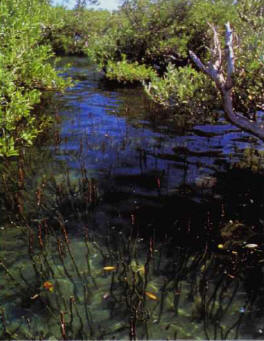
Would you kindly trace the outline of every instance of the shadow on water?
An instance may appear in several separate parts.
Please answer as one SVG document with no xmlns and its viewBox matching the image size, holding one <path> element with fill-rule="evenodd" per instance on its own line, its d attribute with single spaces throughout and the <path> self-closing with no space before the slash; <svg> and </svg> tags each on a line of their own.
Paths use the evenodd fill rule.
<svg viewBox="0 0 264 341">
<path fill-rule="evenodd" d="M 151 106 L 140 88 L 111 88 L 100 81 L 101 76 L 82 59 L 73 60 L 69 75 L 78 82 L 63 95 L 54 95 L 44 109 L 56 119 L 50 133 L 29 150 L 21 150 L 18 160 L 3 160 L 0 166 L 1 173 L 0 202 L 0 285 L 1 289 L 0 312 L 0 339 L 174 339 L 203 338 L 212 339 L 261 338 L 264 331 L 263 320 L 263 265 L 264 261 L 263 206 L 263 159 L 262 148 L 258 141 L 225 122 L 221 115 L 210 124 L 197 125 L 184 129 L 182 125 L 164 114 L 160 117 Z"/>
</svg>

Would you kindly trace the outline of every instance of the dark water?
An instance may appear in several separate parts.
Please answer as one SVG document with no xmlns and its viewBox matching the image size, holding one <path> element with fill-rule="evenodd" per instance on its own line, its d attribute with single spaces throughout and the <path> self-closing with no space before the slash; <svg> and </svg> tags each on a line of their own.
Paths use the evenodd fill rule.
<svg viewBox="0 0 264 341">
<path fill-rule="evenodd" d="M 263 290 L 264 236 L 263 232 L 264 214 L 263 148 L 260 142 L 224 121 L 221 112 L 213 122 L 184 129 L 181 117 L 174 119 L 164 113 L 159 113 L 148 101 L 141 88 L 118 88 L 105 84 L 100 75 L 82 59 L 70 60 L 74 63 L 68 73 L 77 83 L 63 95 L 54 95 L 38 109 L 54 116 L 56 121 L 49 134 L 41 139 L 36 147 L 22 151 L 18 160 L 3 161 L 1 165 L 0 270 L 0 339 L 208 339 L 263 338 L 264 328 Z"/>
</svg>

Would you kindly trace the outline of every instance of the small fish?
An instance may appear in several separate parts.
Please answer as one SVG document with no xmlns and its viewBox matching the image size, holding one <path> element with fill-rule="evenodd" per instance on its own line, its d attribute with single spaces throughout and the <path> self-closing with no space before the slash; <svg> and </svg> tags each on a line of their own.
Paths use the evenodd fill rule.
<svg viewBox="0 0 264 341">
<path fill-rule="evenodd" d="M 34 300 L 39 297 L 39 294 L 36 294 L 31 297 L 29 298 L 32 300 Z"/>
<path fill-rule="evenodd" d="M 257 248 L 258 246 L 258 244 L 250 243 L 248 244 L 246 244 L 245 247 L 247 248 L 254 249 L 252 248 Z"/>
<path fill-rule="evenodd" d="M 150 292 L 146 291 L 145 294 L 146 296 L 153 300 L 158 300 L 158 297 L 154 294 Z"/>
<path fill-rule="evenodd" d="M 236 278 L 235 277 L 235 276 L 231 274 L 227 274 L 228 277 L 232 279 Z"/>
<path fill-rule="evenodd" d="M 54 286 L 53 285 L 50 281 L 46 281 L 43 283 L 43 287 L 47 290 L 51 292 L 55 291 L 54 290 Z"/>
<path fill-rule="evenodd" d="M 224 247 L 224 245 L 222 244 L 218 244 L 218 249 L 223 249 Z"/>
<path fill-rule="evenodd" d="M 106 271 L 111 271 L 116 270 L 116 267 L 114 266 L 106 266 L 102 269 Z"/>
<path fill-rule="evenodd" d="M 103 299 L 106 300 L 110 297 L 110 293 L 108 292 L 103 295 Z"/>
</svg>

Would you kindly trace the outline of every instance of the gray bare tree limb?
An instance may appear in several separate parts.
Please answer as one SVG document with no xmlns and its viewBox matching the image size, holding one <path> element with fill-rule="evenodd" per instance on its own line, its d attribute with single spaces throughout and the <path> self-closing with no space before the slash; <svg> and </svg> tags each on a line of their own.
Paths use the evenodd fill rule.
<svg viewBox="0 0 264 341">
<path fill-rule="evenodd" d="M 227 66 L 227 71 L 226 88 L 232 88 L 233 84 L 232 78 L 235 70 L 234 61 L 233 42 L 233 36 L 232 32 L 229 21 L 225 26 L 226 28 L 226 34 L 225 38 L 226 48 L 225 47 L 226 52 Z"/>
<path fill-rule="evenodd" d="M 233 49 L 233 33 L 229 21 L 225 26 L 226 30 L 225 39 L 225 48 L 226 70 L 223 70 L 222 55 L 222 50 L 217 31 L 213 25 L 209 25 L 213 31 L 214 35 L 213 39 L 214 47 L 211 51 L 211 61 L 206 66 L 193 51 L 189 51 L 190 57 L 199 69 L 209 76 L 215 83 L 217 88 L 220 92 L 222 97 L 225 114 L 227 119 L 232 123 L 243 130 L 244 130 L 263 140 L 264 140 L 264 127 L 256 122 L 250 120 L 242 115 L 235 112 L 233 108 L 232 96 L 233 80 L 235 69 L 235 61 Z"/>
</svg>

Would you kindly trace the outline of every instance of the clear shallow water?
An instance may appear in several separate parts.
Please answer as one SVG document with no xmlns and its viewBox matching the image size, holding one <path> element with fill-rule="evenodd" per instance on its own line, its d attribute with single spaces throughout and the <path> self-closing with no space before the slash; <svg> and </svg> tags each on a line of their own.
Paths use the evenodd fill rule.
<svg viewBox="0 0 264 341">
<path fill-rule="evenodd" d="M 73 66 L 68 73 L 79 82 L 63 95 L 57 95 L 50 99 L 50 104 L 41 109 L 56 115 L 57 123 L 46 138 L 39 142 L 39 146 L 23 152 L 19 159 L 2 163 L 0 237 L 1 339 L 36 339 L 166 339 L 206 339 L 261 338 L 263 326 L 263 226 L 263 197 L 262 146 L 258 141 L 225 122 L 221 116 L 214 124 L 197 125 L 188 130 L 166 116 L 159 117 L 148 102 L 141 88 L 114 88 L 106 85 L 97 73 L 82 60 L 73 60 Z M 250 248 L 247 244 L 257 244 Z"/>
</svg>

